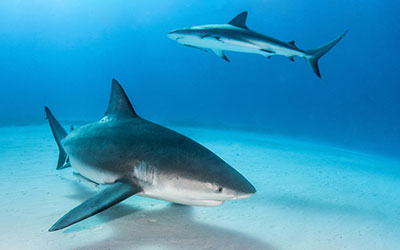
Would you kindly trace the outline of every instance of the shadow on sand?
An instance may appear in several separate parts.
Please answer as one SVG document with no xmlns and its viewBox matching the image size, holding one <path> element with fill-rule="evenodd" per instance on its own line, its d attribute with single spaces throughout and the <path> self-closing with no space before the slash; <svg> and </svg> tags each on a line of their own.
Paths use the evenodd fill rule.
<svg viewBox="0 0 400 250">
<path fill-rule="evenodd" d="M 107 226 L 112 233 L 99 241 L 85 244 L 84 240 L 72 249 L 136 249 L 140 248 L 153 249 L 245 249 L 270 250 L 277 249 L 258 239 L 233 230 L 211 225 L 204 224 L 195 220 L 193 214 L 194 207 L 172 204 L 164 208 L 156 210 L 152 209 L 149 210 L 137 208 L 125 203 L 121 203 L 97 215 L 98 219 L 85 221 L 72 226 L 64 231 L 65 234 L 100 228 L 107 224 Z M 77 191 L 76 193 L 67 197 L 79 200 L 84 200 L 91 196 L 93 192 L 86 191 L 79 185 L 75 184 Z M 125 218 L 117 222 L 111 221 L 123 217 Z"/>
</svg>

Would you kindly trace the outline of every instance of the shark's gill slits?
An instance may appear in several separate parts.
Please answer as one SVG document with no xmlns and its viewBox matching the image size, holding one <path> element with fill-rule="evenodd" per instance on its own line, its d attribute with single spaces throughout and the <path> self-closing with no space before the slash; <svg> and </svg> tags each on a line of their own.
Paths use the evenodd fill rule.
<svg viewBox="0 0 400 250">
<path fill-rule="evenodd" d="M 134 164 L 134 169 L 133 174 L 135 178 L 141 182 L 152 185 L 156 173 L 156 169 L 155 168 L 144 161 L 139 161 Z"/>
</svg>

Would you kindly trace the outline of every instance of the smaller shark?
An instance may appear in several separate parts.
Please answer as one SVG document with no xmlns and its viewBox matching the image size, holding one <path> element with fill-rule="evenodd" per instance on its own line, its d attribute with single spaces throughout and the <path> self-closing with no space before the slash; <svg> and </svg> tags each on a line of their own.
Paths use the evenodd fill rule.
<svg viewBox="0 0 400 250">
<path fill-rule="evenodd" d="M 95 187 L 100 187 L 99 192 L 70 211 L 55 223 L 48 231 L 54 231 L 62 229 L 94 215 L 134 195 L 149 197 L 186 205 L 205 206 L 219 206 L 227 200 L 235 200 L 247 198 L 253 195 L 256 191 L 252 184 L 244 177 L 227 163 L 205 147 L 190 139 L 176 132 L 141 118 L 135 111 L 121 86 L 117 81 L 113 79 L 109 104 L 106 112 L 102 119 L 73 130 L 68 134 L 52 114 L 49 108 L 45 107 L 45 112 L 59 150 L 57 169 L 71 167 L 76 171 L 74 175 L 83 182 Z"/>
<path fill-rule="evenodd" d="M 316 75 L 321 78 L 320 71 L 318 65 L 318 60 L 340 41 L 344 37 L 348 30 L 347 30 L 338 37 L 330 42 L 318 48 L 309 50 L 301 50 L 296 46 L 294 41 L 284 42 L 276 39 L 256 32 L 249 29 L 246 25 L 246 20 L 248 12 L 244 11 L 231 20 L 228 24 L 219 24 L 203 25 L 169 31 L 168 37 L 186 46 L 200 49 L 204 51 L 210 50 L 229 63 L 230 61 L 224 53 L 224 51 L 231 51 L 258 54 L 262 55 L 268 58 L 275 55 L 280 55 L 288 57 L 293 62 L 295 57 L 304 57 L 309 63 Z"/>
</svg>

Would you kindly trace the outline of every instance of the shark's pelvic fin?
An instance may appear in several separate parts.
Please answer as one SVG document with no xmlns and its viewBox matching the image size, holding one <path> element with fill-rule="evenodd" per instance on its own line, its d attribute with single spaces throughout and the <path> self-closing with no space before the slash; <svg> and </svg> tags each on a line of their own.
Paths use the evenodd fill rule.
<svg viewBox="0 0 400 250">
<path fill-rule="evenodd" d="M 322 78 L 321 77 L 318 65 L 318 60 L 325 54 L 333 47 L 345 36 L 348 31 L 347 29 L 345 32 L 340 35 L 340 36 L 328 43 L 320 47 L 315 49 L 307 50 L 306 53 L 308 55 L 304 56 L 309 63 L 316 75 L 320 78 Z"/>
<path fill-rule="evenodd" d="M 107 184 L 106 188 L 98 193 L 94 196 L 73 209 L 66 214 L 53 225 L 48 231 L 54 231 L 59 230 L 83 220 L 96 214 L 101 212 L 106 209 L 112 206 L 141 191 L 139 187 L 131 183 L 119 182 L 111 184 Z"/>
<path fill-rule="evenodd" d="M 288 57 L 290 61 L 294 62 L 295 61 L 293 55 L 292 57 Z"/>
<path fill-rule="evenodd" d="M 222 50 L 218 50 L 214 49 L 212 51 L 217 55 L 223 59 L 228 62 L 230 62 L 230 61 L 227 57 Z"/>
<path fill-rule="evenodd" d="M 231 25 L 246 29 L 248 29 L 248 27 L 246 25 L 246 21 L 248 12 L 247 11 L 243 11 L 243 12 L 239 14 L 230 21 L 229 24 L 231 24 Z"/>
<path fill-rule="evenodd" d="M 46 119 L 48 120 L 54 137 L 56 141 L 57 145 L 59 149 L 59 156 L 57 166 L 56 168 L 57 170 L 65 168 L 69 166 L 69 162 L 67 158 L 67 155 L 62 145 L 61 140 L 67 136 L 67 132 L 65 130 L 61 125 L 55 118 L 48 107 L 46 105 L 45 107 Z"/>
<path fill-rule="evenodd" d="M 139 117 L 136 113 L 131 104 L 125 92 L 120 85 L 117 80 L 113 79 L 112 82 L 112 88 L 108 107 L 105 116 L 112 116 L 124 118 L 135 117 Z"/>
</svg>

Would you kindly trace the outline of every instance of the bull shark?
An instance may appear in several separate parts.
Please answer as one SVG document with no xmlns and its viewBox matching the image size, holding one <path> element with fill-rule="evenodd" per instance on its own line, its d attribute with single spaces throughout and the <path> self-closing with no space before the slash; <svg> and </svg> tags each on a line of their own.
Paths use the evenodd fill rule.
<svg viewBox="0 0 400 250">
<path fill-rule="evenodd" d="M 348 31 L 347 30 L 335 39 L 328 43 L 316 49 L 304 50 L 298 48 L 294 41 L 286 42 L 258 33 L 249 29 L 246 25 L 246 21 L 248 12 L 244 11 L 235 17 L 227 24 L 219 24 L 203 25 L 180 29 L 173 30 L 168 33 L 168 37 L 186 46 L 200 49 L 204 51 L 210 50 L 229 63 L 230 61 L 223 51 L 229 51 L 249 53 L 262 55 L 268 58 L 268 59 L 275 55 L 281 55 L 287 57 L 293 62 L 295 57 L 301 57 L 306 59 L 317 76 L 321 79 L 321 76 L 318 64 L 318 60 L 340 41 Z"/>
<path fill-rule="evenodd" d="M 87 183 L 100 187 L 98 193 L 71 210 L 56 222 L 48 231 L 54 231 L 62 229 L 96 214 L 134 195 L 149 197 L 186 205 L 201 206 L 217 206 L 228 200 L 236 200 L 251 197 L 256 191 L 252 184 L 236 170 L 215 154 L 200 144 L 174 131 L 141 118 L 135 111 L 120 84 L 113 78 L 111 93 L 108 108 L 102 119 L 73 130 L 68 134 L 46 106 L 45 112 L 59 150 L 57 169 L 72 167 L 75 171 L 74 175 Z"/>
</svg>

